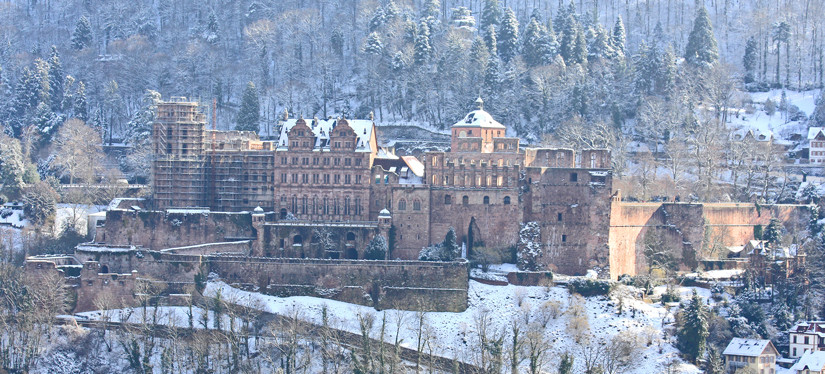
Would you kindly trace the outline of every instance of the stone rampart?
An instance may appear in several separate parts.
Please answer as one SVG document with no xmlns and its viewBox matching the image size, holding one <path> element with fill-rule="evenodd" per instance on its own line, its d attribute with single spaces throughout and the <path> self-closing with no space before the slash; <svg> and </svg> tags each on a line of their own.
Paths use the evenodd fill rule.
<svg viewBox="0 0 825 374">
<path fill-rule="evenodd" d="M 180 212 L 170 213 L 158 211 L 111 210 L 106 213 L 105 223 L 102 228 L 98 228 L 95 242 L 110 245 L 133 245 L 156 250 L 168 248 L 212 243 L 254 239 L 252 224 L 251 213 L 245 212 L 238 213 L 218 212 Z"/>
</svg>

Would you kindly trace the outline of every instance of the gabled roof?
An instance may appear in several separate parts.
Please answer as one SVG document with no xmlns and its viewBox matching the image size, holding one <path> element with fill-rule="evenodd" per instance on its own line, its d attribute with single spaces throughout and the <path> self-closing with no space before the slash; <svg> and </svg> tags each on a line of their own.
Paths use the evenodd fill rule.
<svg viewBox="0 0 825 374">
<path fill-rule="evenodd" d="M 821 371 L 825 366 L 825 351 L 806 351 L 799 359 L 791 368 L 792 372 L 802 371 L 807 369 L 813 371 Z"/>
<path fill-rule="evenodd" d="M 769 346 L 776 353 L 776 349 L 773 345 L 770 340 L 760 339 L 751 339 L 733 338 L 724 351 L 722 355 L 733 355 L 753 357 L 759 357 Z"/>
<path fill-rule="evenodd" d="M 742 141 L 749 137 L 756 141 L 762 142 L 766 142 L 772 140 L 774 134 L 770 131 L 763 131 L 759 129 L 755 128 L 750 128 L 746 127 L 733 131 L 730 135 L 730 140 L 738 141 Z"/>
<path fill-rule="evenodd" d="M 315 119 L 305 120 L 307 125 L 312 131 L 315 138 L 315 142 L 314 149 L 322 149 L 329 148 L 330 133 L 337 124 L 337 120 L 331 117 L 330 119 L 320 120 Z M 374 126 L 373 120 L 346 119 L 346 121 L 357 137 L 356 151 L 371 152 L 370 140 Z M 296 124 L 299 119 L 287 119 L 282 125 L 277 145 L 278 150 L 286 150 L 289 144 L 288 133 Z"/>
<path fill-rule="evenodd" d="M 483 128 L 502 129 L 506 129 L 505 126 L 493 119 L 490 114 L 482 109 L 478 109 L 468 113 L 463 119 L 451 126 L 454 127 L 474 127 Z"/>
<path fill-rule="evenodd" d="M 819 134 L 823 134 L 824 137 L 825 135 L 825 128 L 823 127 L 813 127 L 809 128 L 807 140 L 814 140 Z"/>
</svg>

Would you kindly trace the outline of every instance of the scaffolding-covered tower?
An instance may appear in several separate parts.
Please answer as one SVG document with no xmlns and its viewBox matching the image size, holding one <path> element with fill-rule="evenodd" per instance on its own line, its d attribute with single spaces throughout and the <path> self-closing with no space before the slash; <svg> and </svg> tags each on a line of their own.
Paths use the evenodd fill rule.
<svg viewBox="0 0 825 374">
<path fill-rule="evenodd" d="M 156 120 L 153 125 L 154 158 L 153 163 L 154 190 L 153 192 L 155 208 L 162 209 L 185 206 L 194 207 L 205 206 L 207 193 L 204 151 L 204 138 L 206 117 L 200 110 L 197 102 L 189 101 L 184 97 L 173 97 L 168 101 L 158 103 Z"/>
</svg>

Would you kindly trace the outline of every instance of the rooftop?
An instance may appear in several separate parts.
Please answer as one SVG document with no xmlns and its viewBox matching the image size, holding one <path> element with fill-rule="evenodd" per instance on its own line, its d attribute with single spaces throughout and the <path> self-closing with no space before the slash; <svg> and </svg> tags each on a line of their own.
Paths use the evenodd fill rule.
<svg viewBox="0 0 825 374">
<path fill-rule="evenodd" d="M 733 338 L 724 351 L 722 355 L 733 355 L 753 357 L 757 357 L 761 355 L 769 345 L 772 347 L 772 343 L 768 340 L 760 339 L 753 339 Z"/>
</svg>

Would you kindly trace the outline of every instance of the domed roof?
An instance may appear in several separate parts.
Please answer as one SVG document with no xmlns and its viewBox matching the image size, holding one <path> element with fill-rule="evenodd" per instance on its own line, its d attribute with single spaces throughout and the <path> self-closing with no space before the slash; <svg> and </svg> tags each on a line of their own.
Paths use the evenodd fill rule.
<svg viewBox="0 0 825 374">
<path fill-rule="evenodd" d="M 385 208 L 386 209 L 382 209 L 379 213 L 379 217 L 387 217 L 391 216 L 390 211 Z"/>
<path fill-rule="evenodd" d="M 478 109 L 468 113 L 462 120 L 454 124 L 452 127 L 476 127 L 483 128 L 506 129 L 504 125 L 493 119 L 490 114 L 482 109 Z"/>
<path fill-rule="evenodd" d="M 256 206 L 258 207 L 254 208 L 253 212 L 256 213 L 262 213 L 264 212 L 263 208 L 259 207 L 261 206 Z"/>
</svg>

